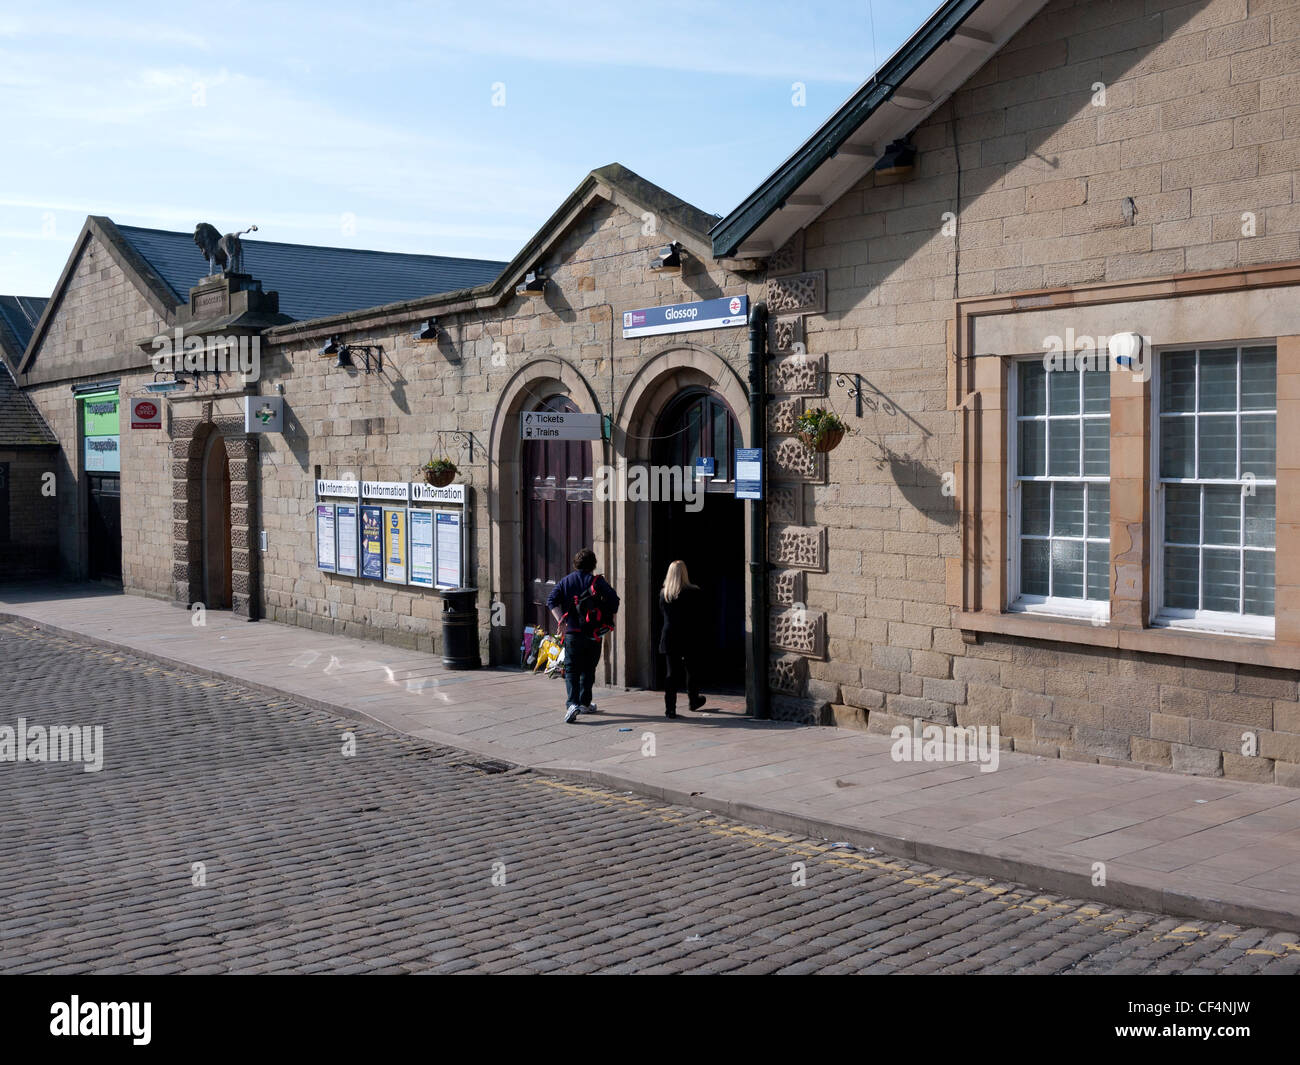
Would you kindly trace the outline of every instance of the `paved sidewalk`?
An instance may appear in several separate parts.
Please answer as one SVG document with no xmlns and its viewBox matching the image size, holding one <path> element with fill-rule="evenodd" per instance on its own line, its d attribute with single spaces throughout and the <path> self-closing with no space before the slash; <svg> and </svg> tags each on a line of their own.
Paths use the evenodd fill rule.
<svg viewBox="0 0 1300 1065">
<path fill-rule="evenodd" d="M 268 622 L 248 624 L 221 612 L 207 612 L 206 626 L 193 626 L 189 614 L 166 603 L 72 585 L 0 586 L 0 619 L 15 620 L 277 694 L 343 715 L 364 717 L 396 731 L 484 756 L 710 810 L 766 826 L 836 839 L 907 858 L 1123 906 L 1248 925 L 1293 928 L 1300 922 L 1300 790 L 1045 759 L 1003 752 L 998 772 L 981 773 L 975 764 L 895 763 L 888 738 L 851 731 L 750 721 L 739 698 L 711 700 L 707 712 L 665 720 L 659 693 L 597 690 L 600 714 L 562 724 L 563 682 L 512 670 L 447 671 L 437 657 Z M 1105 862 L 1105 885 L 1094 883 L 1094 863 Z M 652 732 L 654 756 L 643 753 Z"/>
</svg>

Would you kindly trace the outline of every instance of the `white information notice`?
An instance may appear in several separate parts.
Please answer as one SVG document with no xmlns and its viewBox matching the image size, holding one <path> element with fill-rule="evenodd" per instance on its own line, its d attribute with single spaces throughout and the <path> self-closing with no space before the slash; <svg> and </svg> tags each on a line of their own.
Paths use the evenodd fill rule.
<svg viewBox="0 0 1300 1065">
<path fill-rule="evenodd" d="M 436 533 L 436 583 L 438 587 L 458 588 L 462 586 L 461 560 L 462 517 L 460 511 L 435 511 Z"/>
<path fill-rule="evenodd" d="M 316 509 L 316 523 L 318 562 L 318 568 L 327 572 L 334 572 L 336 568 L 336 517 L 334 504 L 317 504 Z"/>
<path fill-rule="evenodd" d="M 409 513 L 410 584 L 425 587 L 434 587 L 434 513 L 429 510 L 411 509 Z"/>
<path fill-rule="evenodd" d="M 358 506 L 354 504 L 336 504 L 337 573 L 348 576 L 358 576 Z"/>
</svg>

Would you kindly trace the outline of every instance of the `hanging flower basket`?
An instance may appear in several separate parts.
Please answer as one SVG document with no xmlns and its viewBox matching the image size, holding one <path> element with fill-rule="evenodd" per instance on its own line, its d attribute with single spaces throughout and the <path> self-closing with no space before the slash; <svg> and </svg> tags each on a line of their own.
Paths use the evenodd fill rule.
<svg viewBox="0 0 1300 1065">
<path fill-rule="evenodd" d="M 451 484 L 458 472 L 456 465 L 446 459 L 436 459 L 424 465 L 421 470 L 425 482 L 432 486 L 441 488 Z"/>
<path fill-rule="evenodd" d="M 837 415 L 823 408 L 813 408 L 803 412 L 796 423 L 797 434 L 802 443 L 810 450 L 816 453 L 827 453 L 836 448 L 841 442 L 847 429 Z"/>
<path fill-rule="evenodd" d="M 827 431 L 819 436 L 811 433 L 800 433 L 800 440 L 811 450 L 818 453 L 826 453 L 835 449 L 841 442 L 846 432 L 842 428 Z"/>
</svg>

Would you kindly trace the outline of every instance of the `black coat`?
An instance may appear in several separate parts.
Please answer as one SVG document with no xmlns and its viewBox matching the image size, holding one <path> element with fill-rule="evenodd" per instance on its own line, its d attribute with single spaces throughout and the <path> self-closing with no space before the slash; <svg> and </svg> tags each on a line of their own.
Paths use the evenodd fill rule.
<svg viewBox="0 0 1300 1065">
<path fill-rule="evenodd" d="M 703 607 L 700 589 L 692 584 L 682 588 L 677 598 L 671 602 L 666 601 L 661 590 L 659 597 L 662 626 L 659 644 L 660 653 L 672 655 L 684 655 L 698 653 L 700 634 L 704 631 L 704 620 L 701 616 Z"/>
</svg>

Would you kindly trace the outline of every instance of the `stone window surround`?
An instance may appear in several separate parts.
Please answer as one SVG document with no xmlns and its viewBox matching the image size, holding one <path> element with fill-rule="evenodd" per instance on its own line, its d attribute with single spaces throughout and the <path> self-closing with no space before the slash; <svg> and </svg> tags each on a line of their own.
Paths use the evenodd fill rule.
<svg viewBox="0 0 1300 1065">
<path fill-rule="evenodd" d="M 958 609 L 958 626 L 970 643 L 986 632 L 1184 657 L 1300 669 L 1300 298 L 1300 261 L 1274 265 L 957 300 L 950 328 L 949 402 L 960 418 L 961 448 L 956 470 L 961 516 L 961 556 L 947 561 L 948 602 Z M 1112 377 L 1111 570 L 1110 620 L 1105 624 L 1007 611 L 1008 572 L 1011 559 L 1006 486 L 1010 460 L 1006 420 L 1009 367 L 1013 357 L 1042 353 L 1045 336 L 1064 336 L 1068 327 L 1078 336 L 1134 332 L 1150 336 L 1155 349 L 1186 343 L 1276 339 L 1278 355 L 1276 601 L 1273 639 L 1195 632 L 1152 626 L 1154 428 L 1151 384 L 1122 371 Z"/>
</svg>

